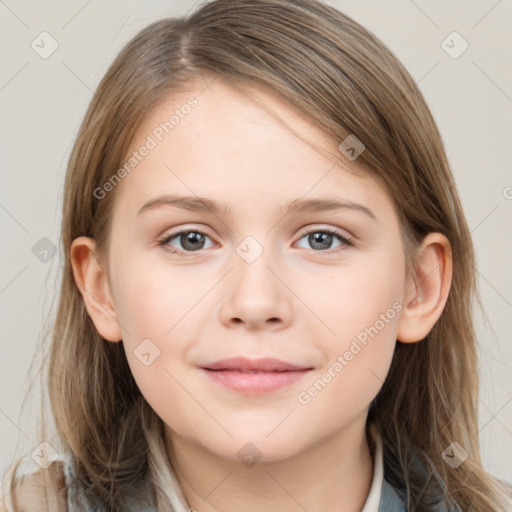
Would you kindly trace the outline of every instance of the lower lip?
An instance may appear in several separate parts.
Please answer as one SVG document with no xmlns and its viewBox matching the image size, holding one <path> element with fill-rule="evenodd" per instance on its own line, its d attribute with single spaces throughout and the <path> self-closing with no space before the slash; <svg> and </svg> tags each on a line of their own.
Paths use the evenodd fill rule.
<svg viewBox="0 0 512 512">
<path fill-rule="evenodd" d="M 294 371 L 272 372 L 250 373 L 244 373 L 236 371 L 226 370 L 216 371 L 205 369 L 201 370 L 207 373 L 212 380 L 221 385 L 232 390 L 242 393 L 255 395 L 270 392 L 290 385 L 302 379 L 307 372 L 311 371 L 308 369 Z"/>
</svg>

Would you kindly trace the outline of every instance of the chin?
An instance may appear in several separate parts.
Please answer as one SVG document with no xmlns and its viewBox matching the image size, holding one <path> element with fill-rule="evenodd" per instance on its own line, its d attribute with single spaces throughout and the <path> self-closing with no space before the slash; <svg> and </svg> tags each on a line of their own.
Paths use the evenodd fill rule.
<svg viewBox="0 0 512 512">
<path fill-rule="evenodd" d="M 267 438 L 259 432 L 253 435 L 249 432 L 238 436 L 233 433 L 234 438 L 225 439 L 222 441 L 216 442 L 209 438 L 206 444 L 202 443 L 203 447 L 220 458 L 237 463 L 241 462 L 249 468 L 256 463 L 282 461 L 294 456 L 304 448 L 298 442 L 288 436 L 277 436 L 273 439 Z"/>
</svg>

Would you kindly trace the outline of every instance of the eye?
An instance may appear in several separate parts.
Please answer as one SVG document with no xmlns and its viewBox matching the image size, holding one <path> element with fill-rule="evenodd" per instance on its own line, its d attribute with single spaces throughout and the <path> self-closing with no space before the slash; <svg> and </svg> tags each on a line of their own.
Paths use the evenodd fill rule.
<svg viewBox="0 0 512 512">
<path fill-rule="evenodd" d="M 205 248 L 205 239 L 207 238 L 211 240 L 209 236 L 201 230 L 195 229 L 191 229 L 187 230 L 183 230 L 168 236 L 166 238 L 159 242 L 159 244 L 165 251 L 182 256 L 186 255 L 187 252 L 194 252 Z M 177 249 L 172 250 L 172 246 L 167 245 L 176 238 L 176 242 L 182 245 L 185 251 Z"/>
<path fill-rule="evenodd" d="M 327 228 L 319 228 L 309 231 L 302 236 L 301 240 L 307 237 L 307 242 L 318 252 L 325 251 L 331 248 L 334 238 L 337 238 L 341 243 L 335 247 L 353 246 L 349 239 L 348 239 L 335 230 Z"/>
<path fill-rule="evenodd" d="M 189 253 L 195 252 L 210 247 L 205 243 L 206 239 L 212 240 L 206 233 L 198 229 L 188 229 L 174 233 L 166 237 L 158 243 L 164 251 L 181 256 L 185 256 Z M 341 242 L 335 247 L 353 246 L 351 241 L 335 230 L 327 228 L 318 228 L 305 233 L 300 240 L 307 237 L 307 241 L 316 252 L 328 252 L 332 245 L 334 239 L 337 239 Z M 168 245 L 172 242 L 177 243 L 181 245 L 182 250 L 173 245 Z"/>
</svg>

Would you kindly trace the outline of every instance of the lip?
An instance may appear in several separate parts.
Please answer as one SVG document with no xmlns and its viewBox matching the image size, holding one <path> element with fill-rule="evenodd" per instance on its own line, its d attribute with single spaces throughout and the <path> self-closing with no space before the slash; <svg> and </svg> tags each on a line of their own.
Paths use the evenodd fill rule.
<svg viewBox="0 0 512 512">
<path fill-rule="evenodd" d="M 200 369 L 216 383 L 234 391 L 245 394 L 254 395 L 268 393 L 288 386 L 302 379 L 313 368 L 300 366 L 276 359 L 271 358 L 257 359 L 250 359 L 243 357 L 237 357 L 221 360 L 206 365 Z"/>
<path fill-rule="evenodd" d="M 206 364 L 201 368 L 212 370 L 230 370 L 242 372 L 260 371 L 261 372 L 277 372 L 312 369 L 309 367 L 297 365 L 273 358 L 268 358 L 252 359 L 245 357 L 234 357 L 230 358 L 224 359 L 211 363 Z"/>
</svg>

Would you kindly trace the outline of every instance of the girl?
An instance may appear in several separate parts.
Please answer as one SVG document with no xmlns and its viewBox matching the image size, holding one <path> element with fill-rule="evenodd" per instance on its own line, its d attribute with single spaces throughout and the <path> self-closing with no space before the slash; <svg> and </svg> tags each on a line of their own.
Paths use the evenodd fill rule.
<svg viewBox="0 0 512 512">
<path fill-rule="evenodd" d="M 57 435 L 43 427 L 40 445 L 5 475 L 5 510 L 130 511 L 326 510 L 339 512 L 442 511 L 510 511 L 510 488 L 483 470 L 478 447 L 476 356 L 471 304 L 476 295 L 474 254 L 469 232 L 436 125 L 414 81 L 389 50 L 368 31 L 338 11 L 315 0 L 214 0 L 183 19 L 164 19 L 145 28 L 130 41 L 111 65 L 92 99 L 71 154 L 64 190 L 62 237 L 65 262 L 58 311 L 49 352 L 47 383 Z"/>
</svg>

